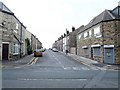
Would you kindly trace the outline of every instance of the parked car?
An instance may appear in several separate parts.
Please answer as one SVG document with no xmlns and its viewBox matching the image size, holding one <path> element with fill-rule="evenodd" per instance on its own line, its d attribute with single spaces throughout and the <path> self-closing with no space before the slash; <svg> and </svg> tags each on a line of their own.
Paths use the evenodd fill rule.
<svg viewBox="0 0 120 90">
<path fill-rule="evenodd" d="M 45 48 L 44 48 L 39 49 L 43 52 L 47 49 Z"/>
<path fill-rule="evenodd" d="M 49 48 L 49 50 L 52 50 L 52 48 Z"/>
<path fill-rule="evenodd" d="M 53 48 L 52 51 L 57 52 L 59 51 L 55 48 Z"/>
<path fill-rule="evenodd" d="M 42 51 L 39 49 L 38 49 L 34 51 L 34 57 L 42 57 Z"/>
</svg>

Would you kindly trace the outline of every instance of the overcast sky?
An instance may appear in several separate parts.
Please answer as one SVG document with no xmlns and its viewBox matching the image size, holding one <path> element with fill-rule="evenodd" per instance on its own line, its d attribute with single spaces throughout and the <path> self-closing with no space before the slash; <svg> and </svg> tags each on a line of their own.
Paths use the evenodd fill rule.
<svg viewBox="0 0 120 90">
<path fill-rule="evenodd" d="M 56 40 L 62 35 L 66 32 L 66 27 L 70 32 L 73 25 L 76 28 L 80 27 L 81 25 L 85 25 L 89 23 L 91 20 L 92 19 L 106 9 L 111 10 L 118 6 L 118 3 L 120 0 L 1 0 L 17 17 L 27 28 L 27 30 L 34 34 L 42 42 L 43 46 L 43 47 L 47 48 L 51 47 L 55 40 Z"/>
</svg>

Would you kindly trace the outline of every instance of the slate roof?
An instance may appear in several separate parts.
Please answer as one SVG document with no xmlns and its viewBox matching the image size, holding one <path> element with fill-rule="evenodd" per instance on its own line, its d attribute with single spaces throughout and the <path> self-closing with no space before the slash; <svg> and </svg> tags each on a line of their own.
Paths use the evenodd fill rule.
<svg viewBox="0 0 120 90">
<path fill-rule="evenodd" d="M 0 11 L 1 11 L 8 14 L 13 15 L 19 22 L 19 24 L 20 22 L 25 29 L 26 27 L 15 15 L 5 4 L 0 1 Z"/>
<path fill-rule="evenodd" d="M 86 30 L 99 23 L 103 21 L 107 21 L 111 20 L 120 19 L 120 15 L 118 18 L 118 14 L 116 15 L 117 14 L 113 12 L 113 10 L 116 11 L 114 10 L 119 8 L 120 11 L 120 7 L 119 6 L 114 9 L 112 10 L 105 10 L 97 16 L 92 19 L 88 24 L 81 29 L 79 33 L 80 33 Z"/>
<path fill-rule="evenodd" d="M 0 11 L 2 11 L 10 14 L 14 14 L 12 11 L 1 2 L 0 3 Z"/>
</svg>

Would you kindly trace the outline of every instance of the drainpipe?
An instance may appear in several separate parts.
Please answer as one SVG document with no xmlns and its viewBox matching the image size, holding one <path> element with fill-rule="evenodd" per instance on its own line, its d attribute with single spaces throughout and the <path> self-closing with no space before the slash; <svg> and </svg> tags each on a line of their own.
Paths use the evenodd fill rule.
<svg viewBox="0 0 120 90">
<path fill-rule="evenodd" d="M 20 58 L 22 58 L 22 49 L 21 51 L 22 47 L 22 28 L 23 24 L 21 23 L 20 36 Z"/>
</svg>

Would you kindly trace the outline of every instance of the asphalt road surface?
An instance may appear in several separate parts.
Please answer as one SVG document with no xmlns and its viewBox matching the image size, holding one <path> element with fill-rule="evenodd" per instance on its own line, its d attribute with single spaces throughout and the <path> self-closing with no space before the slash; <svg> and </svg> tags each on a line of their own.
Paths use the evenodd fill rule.
<svg viewBox="0 0 120 90">
<path fill-rule="evenodd" d="M 117 76 L 119 76 L 118 71 L 114 70 L 100 70 L 96 68 L 92 67 L 91 68 L 81 63 L 74 60 L 70 57 L 62 53 L 58 52 L 54 52 L 50 50 L 46 50 L 43 54 L 43 57 L 37 58 L 36 58 L 34 62 L 28 65 L 29 64 L 24 65 L 20 65 L 7 68 L 3 68 L 2 73 L 2 88 L 118 88 L 118 84 L 120 80 L 120 77 Z"/>
</svg>

